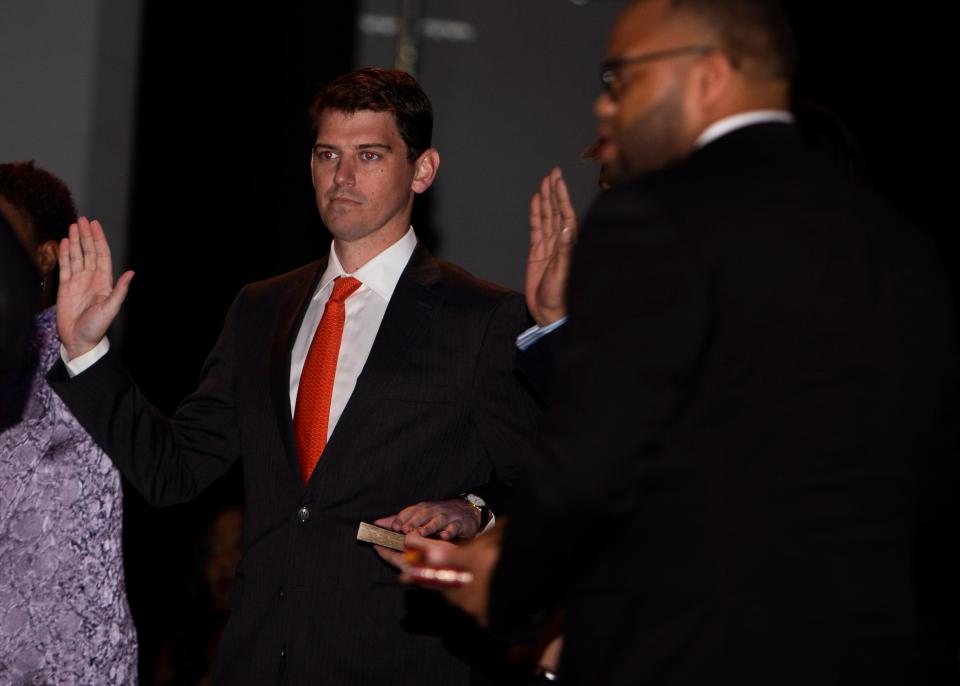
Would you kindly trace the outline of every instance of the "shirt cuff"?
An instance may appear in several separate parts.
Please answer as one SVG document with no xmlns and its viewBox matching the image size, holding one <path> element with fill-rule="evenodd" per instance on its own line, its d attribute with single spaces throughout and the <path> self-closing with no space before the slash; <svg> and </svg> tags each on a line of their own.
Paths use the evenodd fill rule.
<svg viewBox="0 0 960 686">
<path fill-rule="evenodd" d="M 496 518 L 495 514 L 491 511 L 490 519 L 486 525 L 477 535 L 478 536 L 485 534 L 492 530 L 495 526 Z"/>
<path fill-rule="evenodd" d="M 516 342 L 517 347 L 521 350 L 525 350 L 531 346 L 543 337 L 562 326 L 567 320 L 567 315 L 544 327 L 534 326 L 528 329 L 519 335 Z"/>
<path fill-rule="evenodd" d="M 72 378 L 82 373 L 92 366 L 106 355 L 110 348 L 109 340 L 105 335 L 93 349 L 71 360 L 68 357 L 65 347 L 61 344 L 60 349 L 60 356 L 66 367 L 69 377 Z"/>
</svg>

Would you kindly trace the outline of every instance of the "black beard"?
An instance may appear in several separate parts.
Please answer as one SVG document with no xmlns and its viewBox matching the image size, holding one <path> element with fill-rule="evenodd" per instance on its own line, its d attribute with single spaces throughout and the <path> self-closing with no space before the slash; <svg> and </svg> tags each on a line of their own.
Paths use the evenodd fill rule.
<svg viewBox="0 0 960 686">
<path fill-rule="evenodd" d="M 672 162 L 685 156 L 687 152 L 682 122 L 682 116 L 678 94 L 672 94 L 661 102 L 655 105 L 633 120 L 618 137 L 618 157 L 617 162 L 610 171 L 618 183 L 630 178 L 634 178 L 657 170 Z"/>
</svg>

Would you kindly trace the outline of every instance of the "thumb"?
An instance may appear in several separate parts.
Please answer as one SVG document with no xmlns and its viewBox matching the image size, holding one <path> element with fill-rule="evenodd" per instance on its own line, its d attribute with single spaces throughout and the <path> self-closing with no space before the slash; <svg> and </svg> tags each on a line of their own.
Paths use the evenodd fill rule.
<svg viewBox="0 0 960 686">
<path fill-rule="evenodd" d="M 104 302 L 103 306 L 105 311 L 112 318 L 116 316 L 127 295 L 130 284 L 134 276 L 134 271 L 127 271 L 119 277 L 110 294 Z"/>
</svg>

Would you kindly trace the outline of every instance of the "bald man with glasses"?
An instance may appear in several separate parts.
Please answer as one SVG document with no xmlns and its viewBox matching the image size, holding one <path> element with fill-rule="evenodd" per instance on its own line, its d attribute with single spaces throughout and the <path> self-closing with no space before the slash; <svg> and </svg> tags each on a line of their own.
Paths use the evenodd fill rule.
<svg viewBox="0 0 960 686">
<path fill-rule="evenodd" d="M 496 631 L 513 631 L 563 605 L 565 637 L 558 675 L 563 684 L 699 685 L 931 684 L 949 664 L 937 658 L 917 558 L 931 483 L 936 483 L 956 358 L 949 290 L 941 262 L 923 233 L 804 145 L 788 111 L 795 57 L 789 24 L 779 3 L 762 0 L 639 0 L 628 7 L 614 27 L 601 77 L 606 88 L 595 104 L 602 160 L 615 182 L 587 215 L 574 253 L 566 299 L 569 319 L 529 486 L 499 542 L 489 537 L 459 548 L 425 544 L 425 568 L 452 567 L 471 573 L 473 581 L 444 592 L 450 600 Z"/>
</svg>

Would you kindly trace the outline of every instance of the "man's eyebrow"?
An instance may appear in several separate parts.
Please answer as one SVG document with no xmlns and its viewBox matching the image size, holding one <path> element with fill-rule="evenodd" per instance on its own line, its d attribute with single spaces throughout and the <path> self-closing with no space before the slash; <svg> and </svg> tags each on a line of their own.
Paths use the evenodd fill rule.
<svg viewBox="0 0 960 686">
<path fill-rule="evenodd" d="M 355 146 L 359 150 L 364 150 L 376 148 L 381 149 L 388 152 L 392 152 L 392 146 L 385 143 L 365 143 Z M 321 149 L 330 150 L 338 152 L 342 150 L 337 146 L 322 142 L 316 142 L 313 147 L 315 149 Z"/>
</svg>

